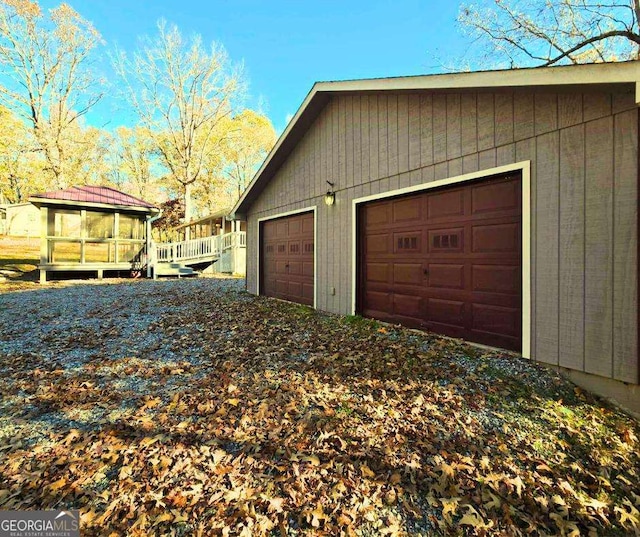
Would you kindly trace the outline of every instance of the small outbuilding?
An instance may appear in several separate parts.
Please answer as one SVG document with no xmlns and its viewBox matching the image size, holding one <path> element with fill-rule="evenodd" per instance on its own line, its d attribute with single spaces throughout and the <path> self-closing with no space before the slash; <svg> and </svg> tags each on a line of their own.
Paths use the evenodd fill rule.
<svg viewBox="0 0 640 537">
<path fill-rule="evenodd" d="M 39 237 L 40 229 L 39 213 L 38 209 L 28 202 L 23 203 L 9 204 L 4 204 L 0 205 L 0 234 L 9 236 L 32 237 Z"/>
<path fill-rule="evenodd" d="M 94 271 L 100 279 L 106 271 L 141 271 L 146 264 L 147 241 L 150 236 L 150 219 L 160 211 L 151 204 L 109 187 L 99 186 L 75 186 L 67 189 L 34 195 L 28 200 L 40 210 L 41 259 L 39 266 L 41 283 L 46 282 L 47 272 L 58 271 Z"/>
<path fill-rule="evenodd" d="M 640 370 L 638 356 L 638 143 L 640 62 L 618 63 L 316 83 L 232 212 L 247 223 L 247 288 L 250 292 L 303 303 L 332 313 L 361 315 L 423 329 L 520 353 L 525 357 L 553 365 L 577 382 L 640 412 Z"/>
</svg>

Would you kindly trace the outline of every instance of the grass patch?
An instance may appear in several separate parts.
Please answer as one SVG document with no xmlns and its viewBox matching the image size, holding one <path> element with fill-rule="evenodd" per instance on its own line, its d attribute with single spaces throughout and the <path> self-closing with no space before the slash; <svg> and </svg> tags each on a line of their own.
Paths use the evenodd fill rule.
<svg viewBox="0 0 640 537">
<path fill-rule="evenodd" d="M 40 244 L 39 240 L 35 238 L 9 237 L 0 237 L 0 275 L 10 280 L 21 279 L 32 279 L 28 276 L 35 278 L 36 271 L 40 256 Z"/>
</svg>

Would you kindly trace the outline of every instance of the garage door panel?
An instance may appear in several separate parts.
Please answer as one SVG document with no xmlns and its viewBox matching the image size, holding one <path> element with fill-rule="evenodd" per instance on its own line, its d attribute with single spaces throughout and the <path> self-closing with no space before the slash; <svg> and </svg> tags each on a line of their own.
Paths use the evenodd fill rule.
<svg viewBox="0 0 640 537">
<path fill-rule="evenodd" d="M 408 198 L 393 202 L 393 222 L 395 223 L 402 222 L 403 223 L 411 221 L 418 221 L 422 219 L 422 200 L 419 198 Z"/>
<path fill-rule="evenodd" d="M 427 211 L 429 220 L 440 219 L 444 217 L 456 217 L 464 215 L 464 192 L 461 190 L 454 190 L 452 191 L 444 191 L 437 193 L 431 194 L 427 196 Z"/>
<path fill-rule="evenodd" d="M 393 283 L 404 285 L 415 285 L 422 286 L 424 277 L 422 263 L 397 263 L 393 265 Z"/>
<path fill-rule="evenodd" d="M 309 216 L 302 219 L 302 223 L 301 234 L 306 236 L 309 235 L 313 236 L 314 232 L 314 221 L 313 214 Z"/>
<path fill-rule="evenodd" d="M 290 257 L 295 256 L 299 256 L 301 253 L 301 241 L 288 241 L 288 252 Z"/>
<path fill-rule="evenodd" d="M 313 284 L 305 283 L 303 283 L 302 290 L 302 295 L 306 302 L 304 303 L 313 304 L 314 294 L 314 288 Z"/>
<path fill-rule="evenodd" d="M 423 298 L 419 296 L 394 293 L 393 298 L 393 311 L 396 316 L 402 316 L 414 318 L 418 320 L 424 316 L 423 306 Z"/>
<path fill-rule="evenodd" d="M 289 262 L 288 267 L 288 272 L 289 276 L 299 276 L 303 274 L 302 265 L 303 265 L 301 261 L 293 261 L 293 260 Z"/>
<path fill-rule="evenodd" d="M 464 289 L 465 284 L 464 277 L 464 264 L 458 264 L 428 263 L 428 286 L 432 288 Z"/>
<path fill-rule="evenodd" d="M 389 270 L 392 265 L 388 263 L 366 263 L 366 282 L 387 282 L 390 270 Z"/>
<path fill-rule="evenodd" d="M 313 213 L 309 213 L 270 220 L 262 223 L 261 232 L 261 292 L 266 295 L 312 305 L 314 294 L 314 242 Z"/>
<path fill-rule="evenodd" d="M 287 279 L 283 279 L 277 278 L 275 281 L 275 291 L 280 295 L 286 295 L 288 292 L 288 285 L 289 283 Z"/>
<path fill-rule="evenodd" d="M 519 238 L 520 232 L 520 224 L 515 222 L 511 223 L 484 225 L 474 225 L 472 229 L 472 251 L 476 253 L 483 253 L 500 252 L 517 253 L 520 248 Z"/>
<path fill-rule="evenodd" d="M 375 227 L 377 225 L 387 225 L 391 223 L 391 206 L 385 202 L 383 203 L 375 203 L 367 206 L 365 216 L 368 227 L 369 226 Z"/>
<path fill-rule="evenodd" d="M 302 290 L 303 286 L 301 282 L 293 281 L 288 281 L 287 295 L 294 297 L 302 297 L 303 295 Z"/>
<path fill-rule="evenodd" d="M 407 255 L 422 254 L 422 233 L 418 230 L 413 232 L 397 232 L 393 234 L 393 250 L 394 254 Z"/>
<path fill-rule="evenodd" d="M 471 191 L 471 200 L 472 214 L 482 213 L 485 215 L 496 212 L 501 213 L 507 210 L 519 210 L 521 203 L 518 186 L 516 182 L 511 181 L 509 182 L 500 182 L 483 184 L 479 184 L 473 187 Z"/>
<path fill-rule="evenodd" d="M 358 295 L 358 309 L 364 314 L 385 320 L 423 327 L 449 335 L 496 346 L 517 350 L 521 349 L 522 297 L 521 183 L 519 176 L 510 175 L 365 204 L 359 208 L 360 265 Z"/>
<path fill-rule="evenodd" d="M 295 218 L 288 221 L 287 237 L 295 236 L 301 234 L 302 226 L 302 222 L 300 218 Z"/>
<path fill-rule="evenodd" d="M 519 266 L 483 265 L 472 265 L 472 287 L 474 291 L 507 294 L 520 295 L 521 283 L 521 271 Z"/>
<path fill-rule="evenodd" d="M 432 254 L 461 254 L 464 250 L 464 228 L 457 227 L 459 228 L 450 228 L 432 229 L 428 230 L 428 251 Z"/>
<path fill-rule="evenodd" d="M 276 223 L 275 227 L 276 233 L 276 237 L 280 238 L 289 236 L 288 235 L 288 228 L 289 230 L 288 222 L 284 221 L 280 221 Z"/>
<path fill-rule="evenodd" d="M 516 336 L 520 333 L 520 323 L 515 321 L 518 317 L 515 309 L 483 304 L 472 304 L 472 325 L 474 330 L 492 334 Z"/>
<path fill-rule="evenodd" d="M 465 307 L 464 301 L 447 300 L 431 298 L 427 302 L 427 313 L 429 321 L 435 322 L 452 326 L 463 327 L 465 323 L 464 315 Z"/>
<path fill-rule="evenodd" d="M 381 312 L 391 312 L 393 311 L 391 298 L 393 294 L 386 292 L 370 291 L 366 293 L 365 300 L 365 309 L 369 310 L 373 310 Z"/>
<path fill-rule="evenodd" d="M 314 262 L 312 261 L 304 261 L 302 265 L 302 274 L 309 277 L 313 278 L 314 272 Z"/>
<path fill-rule="evenodd" d="M 389 233 L 379 233 L 368 236 L 366 240 L 366 253 L 371 254 L 381 253 L 384 254 L 389 253 L 390 249 L 389 246 Z"/>
</svg>

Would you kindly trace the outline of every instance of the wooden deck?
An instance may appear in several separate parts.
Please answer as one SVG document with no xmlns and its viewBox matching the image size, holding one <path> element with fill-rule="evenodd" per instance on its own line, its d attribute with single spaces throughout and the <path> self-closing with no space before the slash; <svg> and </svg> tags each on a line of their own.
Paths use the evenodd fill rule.
<svg viewBox="0 0 640 537">
<path fill-rule="evenodd" d="M 153 245 L 153 264 L 170 263 L 181 263 L 184 265 L 191 265 L 208 262 L 214 262 L 220 259 L 224 252 L 235 247 L 246 248 L 246 232 L 232 232 L 226 234 L 182 241 L 169 243 L 157 243 Z"/>
</svg>

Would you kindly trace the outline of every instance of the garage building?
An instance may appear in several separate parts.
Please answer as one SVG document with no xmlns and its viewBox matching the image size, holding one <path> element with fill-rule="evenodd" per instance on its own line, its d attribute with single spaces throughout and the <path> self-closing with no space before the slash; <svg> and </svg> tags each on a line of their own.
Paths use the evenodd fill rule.
<svg viewBox="0 0 640 537">
<path fill-rule="evenodd" d="M 638 123 L 640 63 L 620 63 L 316 83 L 234 209 L 235 215 L 247 220 L 247 289 L 251 292 L 307 304 L 324 311 L 365 316 L 419 328 L 521 353 L 526 357 L 558 367 L 576 382 L 640 412 L 638 345 Z"/>
</svg>

